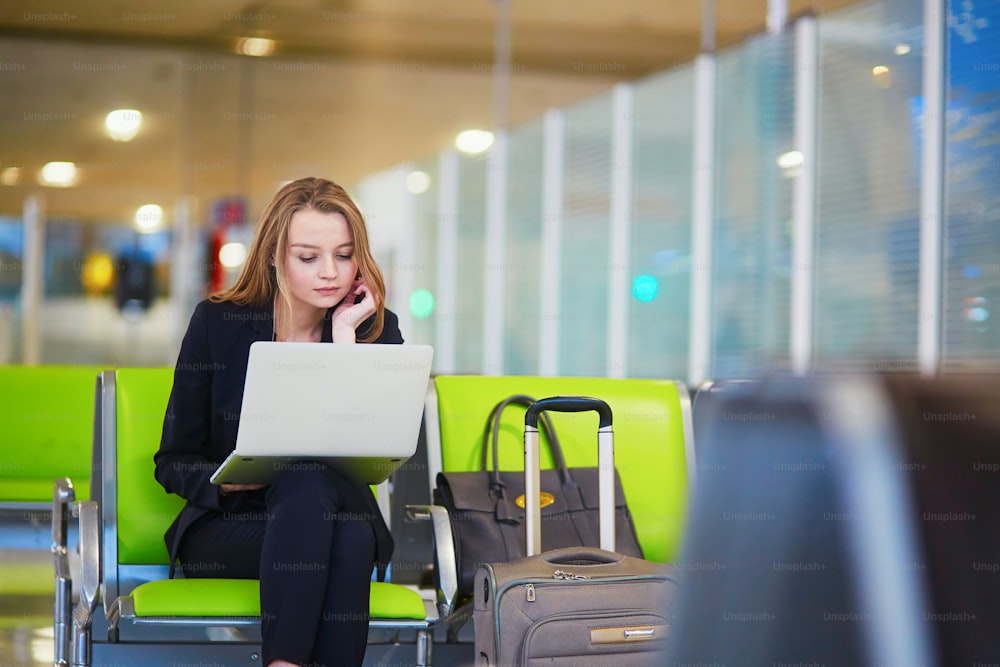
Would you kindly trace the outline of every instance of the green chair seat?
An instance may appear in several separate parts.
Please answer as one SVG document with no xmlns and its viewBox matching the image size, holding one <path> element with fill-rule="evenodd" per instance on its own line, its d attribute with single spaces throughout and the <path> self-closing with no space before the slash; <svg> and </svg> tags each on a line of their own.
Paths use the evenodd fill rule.
<svg viewBox="0 0 1000 667">
<path fill-rule="evenodd" d="M 52 476 L 38 479 L 6 479 L 0 482 L 0 502 L 43 502 L 51 505 L 52 499 L 54 479 L 59 476 L 59 467 L 53 467 Z M 85 499 L 89 497 L 90 486 L 89 481 L 74 478 L 73 480 L 76 497 Z"/>
<path fill-rule="evenodd" d="M 135 588 L 132 592 L 135 613 L 137 617 L 245 617 L 260 616 L 259 580 L 199 578 L 195 579 L 179 579 L 151 581 Z"/>
<path fill-rule="evenodd" d="M 166 617 L 254 617 L 260 615 L 259 592 L 259 580 L 203 578 L 205 579 L 192 579 L 157 580 L 140 585 L 132 591 L 135 615 L 139 618 Z M 370 617 L 375 618 L 408 619 L 422 620 L 427 616 L 423 602 L 418 593 L 402 586 L 374 581 L 371 585 L 370 604 Z"/>
<path fill-rule="evenodd" d="M 371 618 L 404 619 L 425 619 L 428 614 L 423 601 L 418 593 L 401 585 L 382 582 L 371 582 L 370 609 L 369 614 Z"/>
</svg>

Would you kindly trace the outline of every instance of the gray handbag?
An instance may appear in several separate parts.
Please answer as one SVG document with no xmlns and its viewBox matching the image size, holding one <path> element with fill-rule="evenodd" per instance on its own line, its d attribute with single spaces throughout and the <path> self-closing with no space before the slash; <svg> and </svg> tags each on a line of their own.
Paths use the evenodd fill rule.
<svg viewBox="0 0 1000 667">
<path fill-rule="evenodd" d="M 675 567 L 615 553 L 613 440 L 610 407 L 602 400 L 579 397 L 557 397 L 539 400 L 528 409 L 525 418 L 525 488 L 527 557 L 509 562 L 483 563 L 475 573 L 473 617 L 477 666 L 507 665 L 528 666 L 535 665 L 661 667 L 666 659 L 666 640 L 669 635 L 671 606 L 677 590 Z M 596 410 L 600 416 L 599 443 L 601 549 L 589 547 L 568 547 L 539 554 L 540 544 L 538 438 L 537 421 L 542 410 L 573 411 Z"/>
</svg>

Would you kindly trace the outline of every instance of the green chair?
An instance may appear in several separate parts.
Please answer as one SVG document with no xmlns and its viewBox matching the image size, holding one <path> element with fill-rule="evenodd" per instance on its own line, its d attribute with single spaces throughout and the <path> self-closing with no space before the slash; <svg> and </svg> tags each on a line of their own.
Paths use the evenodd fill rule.
<svg viewBox="0 0 1000 667">
<path fill-rule="evenodd" d="M 40 366 L 0 365 L 0 423 L 4 427 L 0 439 L 0 509 L 25 513 L 51 510 L 53 479 L 69 476 L 76 481 L 75 493 L 77 498 L 86 499 L 90 493 L 90 471 L 92 452 L 93 407 L 96 378 L 105 367 L 57 365 Z"/>
<path fill-rule="evenodd" d="M 527 394 L 537 399 L 559 395 L 585 395 L 603 399 L 612 407 L 616 465 L 641 546 L 648 561 L 673 562 L 678 556 L 687 507 L 689 486 L 695 469 L 693 433 L 689 395 L 685 383 L 665 380 L 508 376 L 438 376 L 433 380 L 425 408 L 429 477 L 433 489 L 437 472 L 478 471 L 485 420 L 495 404 L 512 394 Z M 410 519 L 431 520 L 436 547 L 436 567 L 439 607 L 441 617 L 462 620 L 458 609 L 464 601 L 455 599 L 459 581 L 449 518 L 443 506 L 412 506 L 407 509 Z M 555 413 L 551 415 L 568 467 L 597 466 L 597 419 L 590 413 Z M 523 410 L 513 406 L 504 412 L 499 439 L 499 464 L 502 470 L 523 470 Z M 549 469 L 553 464 L 546 448 L 542 447 L 541 466 Z M 455 640 L 454 630 L 448 638 Z"/>
<path fill-rule="evenodd" d="M 121 369 L 101 375 L 95 419 L 100 442 L 101 502 L 83 502 L 72 509 L 80 517 L 82 576 L 80 601 L 71 619 L 68 603 L 56 611 L 56 665 L 72 651 L 72 665 L 111 664 L 177 665 L 185 662 L 260 665 L 259 588 L 258 580 L 168 578 L 169 564 L 163 534 L 184 503 L 179 497 L 165 493 L 154 477 L 153 456 L 159 445 L 164 414 L 173 378 L 172 369 Z M 416 632 L 417 665 L 430 664 L 430 626 L 436 619 L 436 609 L 412 589 L 389 583 L 372 583 L 370 627 L 397 631 L 410 628 Z M 56 504 L 61 508 L 53 529 L 65 522 L 69 504 Z M 96 637 L 94 623 L 107 629 L 107 637 Z M 99 601 L 104 605 L 104 615 L 94 615 Z"/>
</svg>

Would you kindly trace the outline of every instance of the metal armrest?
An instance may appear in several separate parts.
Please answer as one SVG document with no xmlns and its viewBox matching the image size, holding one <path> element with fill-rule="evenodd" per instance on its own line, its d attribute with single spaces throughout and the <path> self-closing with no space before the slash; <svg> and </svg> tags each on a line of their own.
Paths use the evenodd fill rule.
<svg viewBox="0 0 1000 667">
<path fill-rule="evenodd" d="M 71 635 L 72 576 L 69 564 L 68 549 L 68 524 L 70 509 L 75 500 L 75 490 L 69 478 L 55 479 L 54 486 L 51 521 L 52 542 L 51 547 L 53 558 L 55 581 L 54 616 L 54 665 L 67 665 L 69 659 Z"/>
<path fill-rule="evenodd" d="M 81 581 L 79 601 L 73 613 L 72 643 L 73 665 L 91 665 L 91 630 L 94 612 L 97 606 L 100 581 L 100 562 L 99 539 L 100 525 L 97 502 L 85 501 L 74 506 L 74 512 L 79 518 L 81 573 Z"/>
<path fill-rule="evenodd" d="M 442 617 L 447 617 L 452 611 L 458 587 L 458 570 L 457 566 L 454 541 L 447 509 L 443 506 L 431 505 L 406 505 L 406 517 L 410 520 L 431 520 L 436 560 L 436 576 L 438 584 L 439 603 L 443 605 Z"/>
</svg>

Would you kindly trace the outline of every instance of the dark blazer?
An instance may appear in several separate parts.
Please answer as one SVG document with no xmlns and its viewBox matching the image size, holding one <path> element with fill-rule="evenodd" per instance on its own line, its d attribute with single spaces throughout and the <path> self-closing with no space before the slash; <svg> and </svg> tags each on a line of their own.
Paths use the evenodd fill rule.
<svg viewBox="0 0 1000 667">
<path fill-rule="evenodd" d="M 166 545 L 173 565 L 185 531 L 198 519 L 211 511 L 229 512 L 263 507 L 263 491 L 236 492 L 222 496 L 217 485 L 210 484 L 210 477 L 235 447 L 250 347 L 253 342 L 273 340 L 272 305 L 248 306 L 204 300 L 196 306 L 180 348 L 164 422 L 160 447 L 154 457 L 156 478 L 166 491 L 180 496 L 188 502 L 165 534 Z M 372 494 L 365 488 L 346 501 L 354 505 L 343 509 L 376 517 L 372 522 L 376 537 L 380 579 L 391 555 L 393 542 Z M 386 308 L 383 331 L 374 343 L 403 344 L 396 315 Z M 327 313 L 321 342 L 332 342 L 331 310 Z M 357 329 L 359 340 L 374 319 L 370 318 Z"/>
</svg>

